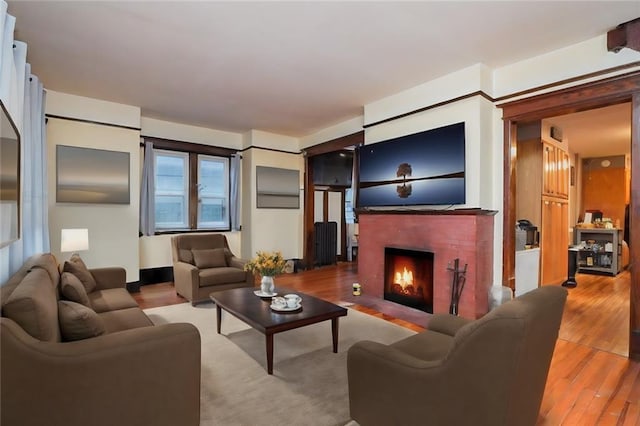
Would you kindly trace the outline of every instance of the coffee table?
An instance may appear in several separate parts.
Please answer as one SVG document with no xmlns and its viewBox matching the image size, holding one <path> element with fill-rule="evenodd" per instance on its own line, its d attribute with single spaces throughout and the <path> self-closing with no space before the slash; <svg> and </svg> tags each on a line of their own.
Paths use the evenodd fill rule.
<svg viewBox="0 0 640 426">
<path fill-rule="evenodd" d="M 277 312 L 270 309 L 271 298 L 260 298 L 254 294 L 255 288 L 238 288 L 211 293 L 210 298 L 216 305 L 217 332 L 221 335 L 221 313 L 223 309 L 265 335 L 266 341 L 267 373 L 273 375 L 273 335 L 277 333 L 325 321 L 331 320 L 333 347 L 333 352 L 337 354 L 338 346 L 338 323 L 339 317 L 347 315 L 347 309 L 315 297 L 286 288 L 278 287 L 275 291 L 280 295 L 295 293 L 302 297 L 301 309 L 290 312 Z"/>
</svg>

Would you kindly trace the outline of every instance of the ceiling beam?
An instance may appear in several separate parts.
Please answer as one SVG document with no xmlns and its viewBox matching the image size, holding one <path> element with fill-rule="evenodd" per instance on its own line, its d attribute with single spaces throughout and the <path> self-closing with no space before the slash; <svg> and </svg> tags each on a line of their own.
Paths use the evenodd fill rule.
<svg viewBox="0 0 640 426">
<path fill-rule="evenodd" d="M 640 17 L 619 25 L 614 29 L 607 32 L 607 45 L 608 51 L 618 52 L 625 47 L 633 50 L 640 51 Z"/>
</svg>

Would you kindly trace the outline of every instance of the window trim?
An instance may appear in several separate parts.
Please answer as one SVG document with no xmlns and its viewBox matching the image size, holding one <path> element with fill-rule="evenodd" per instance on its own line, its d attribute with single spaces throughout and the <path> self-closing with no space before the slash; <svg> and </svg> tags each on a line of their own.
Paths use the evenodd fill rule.
<svg viewBox="0 0 640 426">
<path fill-rule="evenodd" d="M 231 175 L 231 157 L 238 152 L 238 150 L 194 143 L 151 137 L 142 136 L 141 147 L 146 142 L 152 142 L 155 149 L 166 151 L 172 151 L 186 153 L 188 154 L 189 179 L 188 194 L 188 222 L 189 228 L 181 229 L 156 229 L 154 235 L 162 235 L 190 233 L 223 232 L 227 232 L 231 231 Z M 228 200 L 227 213 L 228 219 L 226 228 L 219 228 L 197 229 L 197 214 L 198 202 L 197 191 L 198 155 L 203 155 L 213 157 L 221 157 L 227 159 L 227 202 Z"/>
</svg>

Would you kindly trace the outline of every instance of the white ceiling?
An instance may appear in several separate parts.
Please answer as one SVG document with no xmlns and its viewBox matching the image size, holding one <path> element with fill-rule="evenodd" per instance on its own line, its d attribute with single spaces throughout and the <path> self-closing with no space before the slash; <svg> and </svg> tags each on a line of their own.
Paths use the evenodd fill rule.
<svg viewBox="0 0 640 426">
<path fill-rule="evenodd" d="M 299 137 L 362 114 L 363 105 L 476 63 L 499 67 L 601 35 L 619 24 L 640 17 L 640 2 L 591 1 L 545 2 L 536 1 L 380 2 L 284 2 L 56 1 L 8 1 L 9 13 L 17 17 L 15 38 L 28 43 L 28 61 L 47 89 L 138 106 L 146 117 L 237 132 L 255 129 Z"/>
<path fill-rule="evenodd" d="M 547 119 L 551 124 L 562 129 L 563 139 L 568 141 L 568 146 L 572 152 L 577 153 L 583 158 L 601 157 L 626 154 L 630 153 L 631 141 L 631 105 L 629 102 L 621 104 Z"/>
</svg>

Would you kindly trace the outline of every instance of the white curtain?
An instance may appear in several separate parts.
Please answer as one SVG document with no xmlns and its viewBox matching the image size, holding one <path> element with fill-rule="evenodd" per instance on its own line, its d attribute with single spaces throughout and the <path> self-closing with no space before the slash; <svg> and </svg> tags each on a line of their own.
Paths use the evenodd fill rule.
<svg viewBox="0 0 640 426">
<path fill-rule="evenodd" d="M 231 156 L 230 167 L 230 205 L 231 227 L 231 231 L 239 231 L 241 226 L 240 213 L 240 199 L 239 195 L 240 175 L 240 166 L 241 154 L 235 154 Z"/>
<path fill-rule="evenodd" d="M 140 232 L 144 235 L 154 235 L 155 231 L 155 203 L 154 180 L 155 176 L 154 163 L 154 152 L 153 143 L 149 142 L 145 142 L 144 147 L 144 155 L 142 176 L 140 208 Z"/>
<path fill-rule="evenodd" d="M 37 77 L 31 74 L 30 64 L 26 63 L 27 44 L 13 40 L 15 18 L 7 14 L 7 2 L 0 0 L 0 100 L 4 104 L 16 125 L 20 134 L 21 150 L 21 199 L 20 220 L 21 224 L 20 239 L 0 250 L 0 283 L 4 283 L 22 264 L 30 256 L 36 253 L 50 251 L 50 245 L 48 229 L 47 174 L 45 119 L 44 115 L 45 97 L 44 89 Z"/>
</svg>

